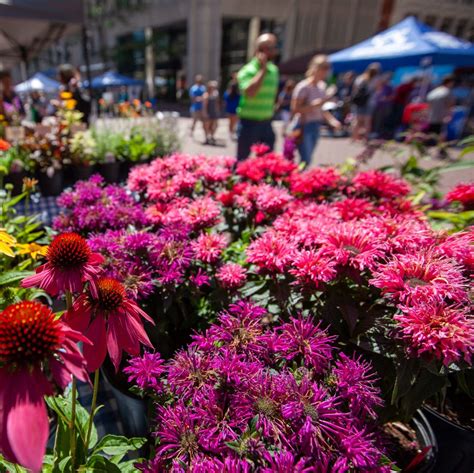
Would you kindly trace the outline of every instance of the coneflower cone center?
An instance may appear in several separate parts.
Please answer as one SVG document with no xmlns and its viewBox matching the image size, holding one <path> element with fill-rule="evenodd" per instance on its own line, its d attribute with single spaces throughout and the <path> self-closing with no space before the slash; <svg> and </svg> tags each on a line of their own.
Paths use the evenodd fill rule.
<svg viewBox="0 0 474 473">
<path fill-rule="evenodd" d="M 99 280 L 97 285 L 98 287 L 98 298 L 97 302 L 101 310 L 112 311 L 117 309 L 123 304 L 125 297 L 125 290 L 122 284 L 116 280 L 107 278 L 102 278 L 104 279 Z"/>
<path fill-rule="evenodd" d="M 31 364 L 43 361 L 59 349 L 61 334 L 59 324 L 51 310 L 38 302 L 24 301 L 7 307 L 0 315 L 0 361 L 10 364 Z"/>
<path fill-rule="evenodd" d="M 91 251 L 85 239 L 78 235 L 73 233 L 66 233 L 58 236 L 54 239 L 48 249 L 47 257 L 51 265 L 55 268 L 65 270 L 79 268 L 87 263 L 91 253 Z"/>
</svg>

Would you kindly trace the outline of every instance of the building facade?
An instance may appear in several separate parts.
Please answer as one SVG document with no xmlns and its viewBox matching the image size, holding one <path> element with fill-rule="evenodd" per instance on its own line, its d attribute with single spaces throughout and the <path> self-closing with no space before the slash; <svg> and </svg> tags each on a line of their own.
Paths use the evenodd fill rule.
<svg viewBox="0 0 474 473">
<path fill-rule="evenodd" d="M 412 14 L 435 27 L 468 39 L 473 39 L 474 25 L 474 0 L 137 0 L 136 10 L 133 0 L 128 0 L 129 7 L 125 20 L 116 21 L 99 31 L 90 28 L 91 70 L 99 72 L 109 69 L 116 69 L 121 73 L 146 80 L 150 93 L 172 98 L 183 84 L 189 84 L 195 74 L 200 73 L 207 79 L 216 79 L 224 82 L 252 56 L 254 39 L 262 32 L 273 32 L 278 37 L 281 61 L 315 52 L 332 52 L 354 44 Z M 66 38 L 52 50 L 46 51 L 33 65 L 35 70 L 42 70 L 60 62 L 83 63 L 80 36 Z"/>
</svg>

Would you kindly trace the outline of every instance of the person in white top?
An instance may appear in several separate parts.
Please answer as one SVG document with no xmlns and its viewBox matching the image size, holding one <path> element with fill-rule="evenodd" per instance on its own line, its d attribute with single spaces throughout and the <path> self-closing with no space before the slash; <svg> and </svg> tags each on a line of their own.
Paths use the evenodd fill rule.
<svg viewBox="0 0 474 473">
<path fill-rule="evenodd" d="M 301 135 L 298 145 L 298 150 L 302 161 L 309 165 L 320 134 L 320 127 L 324 119 L 334 128 L 341 129 L 341 123 L 330 113 L 322 110 L 322 106 L 333 98 L 337 90 L 335 86 L 328 87 L 326 81 L 328 75 L 330 71 L 330 64 L 326 55 L 316 55 L 310 62 L 306 74 L 306 79 L 298 83 L 293 92 L 291 104 L 291 110 L 293 114 L 298 116 L 298 125 Z"/>
</svg>

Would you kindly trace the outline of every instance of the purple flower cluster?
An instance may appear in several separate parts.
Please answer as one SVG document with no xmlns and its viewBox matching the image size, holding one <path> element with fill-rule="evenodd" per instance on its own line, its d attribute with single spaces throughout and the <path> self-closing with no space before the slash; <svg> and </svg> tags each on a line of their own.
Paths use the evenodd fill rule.
<svg viewBox="0 0 474 473">
<path fill-rule="evenodd" d="M 347 471 L 388 472 L 391 468 L 382 465 L 382 453 L 374 426 L 377 408 L 382 402 L 370 364 L 358 358 L 335 353 L 334 339 L 311 318 L 293 318 L 278 327 L 272 327 L 270 315 L 261 307 L 242 301 L 229 307 L 204 334 L 197 334 L 188 348 L 179 352 L 165 366 L 159 355 L 145 354 L 143 358 L 133 358 L 127 372 L 140 388 L 153 391 L 158 396 L 155 434 L 157 445 L 154 459 L 141 467 L 146 472 L 219 472 L 275 472 L 292 471 L 343 472 Z"/>
<path fill-rule="evenodd" d="M 103 178 L 99 175 L 94 175 L 87 181 L 80 181 L 76 183 L 73 189 L 65 192 L 57 199 L 58 205 L 64 209 L 54 221 L 53 226 L 55 230 L 63 232 L 75 232 L 85 236 L 91 233 L 104 231 L 108 229 L 116 229 L 125 228 L 130 225 L 140 228 L 146 226 L 149 222 L 142 207 L 125 188 L 115 185 L 104 185 Z"/>
</svg>

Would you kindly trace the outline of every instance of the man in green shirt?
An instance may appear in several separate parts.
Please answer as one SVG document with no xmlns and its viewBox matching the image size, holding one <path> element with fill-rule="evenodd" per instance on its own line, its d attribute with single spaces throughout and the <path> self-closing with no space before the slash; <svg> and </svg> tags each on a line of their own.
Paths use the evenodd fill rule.
<svg viewBox="0 0 474 473">
<path fill-rule="evenodd" d="M 272 117 L 274 113 L 275 101 L 278 89 L 279 78 L 278 67 L 271 61 L 277 56 L 277 38 L 272 34 L 263 34 L 257 39 L 255 56 L 252 60 L 241 68 L 237 75 L 241 96 L 239 106 L 237 110 L 240 121 L 239 125 L 237 155 L 238 160 L 245 160 L 250 153 L 251 146 L 256 143 L 264 143 L 273 148 L 275 137 L 271 124 Z"/>
</svg>

